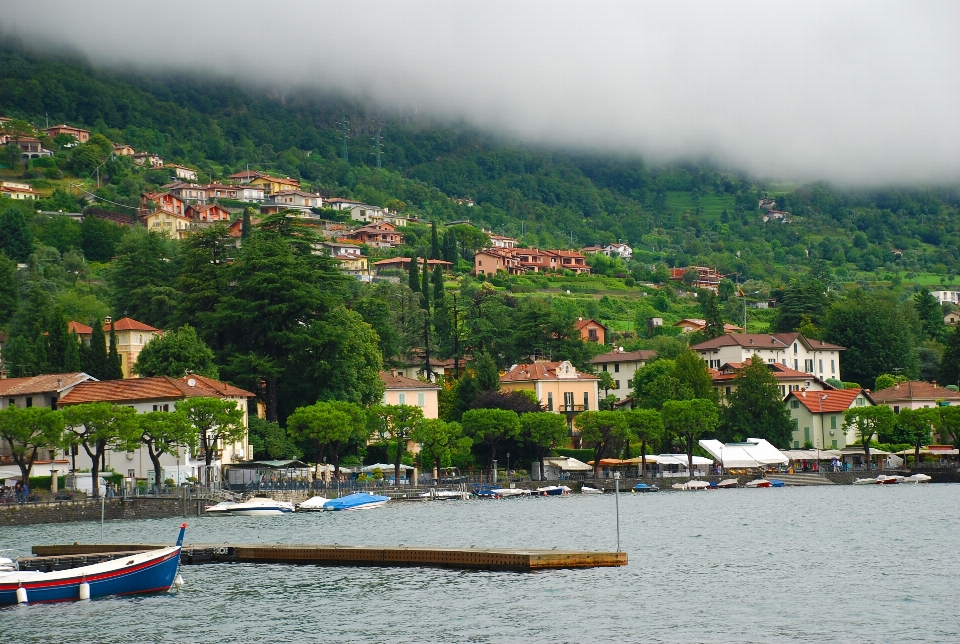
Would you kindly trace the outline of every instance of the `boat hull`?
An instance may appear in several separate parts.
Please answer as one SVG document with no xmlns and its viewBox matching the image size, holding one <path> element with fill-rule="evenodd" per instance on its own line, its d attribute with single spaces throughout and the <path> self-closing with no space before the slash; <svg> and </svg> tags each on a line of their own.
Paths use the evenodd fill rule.
<svg viewBox="0 0 960 644">
<path fill-rule="evenodd" d="M 257 508 L 255 509 L 233 510 L 228 511 L 230 516 L 273 516 L 277 515 L 290 514 L 293 510 L 286 508 Z"/>
<path fill-rule="evenodd" d="M 357 493 L 326 502 L 324 506 L 324 511 L 347 511 L 373 509 L 381 507 L 389 501 L 388 497 L 363 493 Z"/>
<path fill-rule="evenodd" d="M 26 590 L 28 603 L 40 603 L 79 600 L 80 596 L 80 585 L 84 582 L 89 584 L 90 598 L 95 598 L 114 595 L 126 595 L 165 592 L 172 586 L 179 567 L 180 547 L 156 551 L 162 554 L 131 565 L 125 565 L 126 557 L 107 563 L 116 564 L 109 570 L 105 564 L 96 564 L 58 573 L 12 573 L 0 576 L 0 605 L 17 605 L 17 590 L 21 587 Z"/>
</svg>

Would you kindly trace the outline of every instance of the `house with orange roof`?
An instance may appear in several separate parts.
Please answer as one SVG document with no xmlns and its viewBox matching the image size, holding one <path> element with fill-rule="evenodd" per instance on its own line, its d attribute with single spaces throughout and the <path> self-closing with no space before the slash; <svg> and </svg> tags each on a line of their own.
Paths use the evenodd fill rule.
<svg viewBox="0 0 960 644">
<path fill-rule="evenodd" d="M 706 327 L 706 319 L 697 319 L 687 318 L 679 321 L 672 326 L 680 328 L 682 333 L 689 333 L 697 331 L 703 331 Z M 742 331 L 741 327 L 728 323 L 724 323 L 724 333 L 737 333 Z"/>
<path fill-rule="evenodd" d="M 136 377 L 132 370 L 140 353 L 145 345 L 156 337 L 162 335 L 163 331 L 141 322 L 128 317 L 117 319 L 113 324 L 114 329 L 117 339 L 117 347 L 124 379 Z M 80 340 L 89 346 L 92 332 L 92 327 L 72 320 L 68 325 L 68 331 L 77 333 Z M 102 327 L 106 336 L 110 333 L 111 323 L 111 317 L 106 317 Z"/>
<path fill-rule="evenodd" d="M 790 392 L 784 402 L 793 423 L 792 445 L 794 449 L 812 446 L 822 449 L 842 449 L 848 446 L 857 446 L 858 442 L 855 430 L 851 427 L 846 427 L 843 414 L 848 409 L 876 405 L 867 389 L 851 389 L 815 391 L 802 390 Z"/>
<path fill-rule="evenodd" d="M 59 400 L 58 407 L 62 408 L 89 402 L 107 402 L 133 408 L 137 413 L 173 411 L 177 402 L 196 397 L 211 397 L 233 402 L 242 412 L 243 427 L 248 427 L 248 401 L 255 396 L 251 392 L 196 374 L 192 374 L 179 378 L 164 376 L 127 380 L 91 381 L 78 384 Z M 248 436 L 245 432 L 243 437 L 235 442 L 215 445 L 211 472 L 204 473 L 205 462 L 204 455 L 182 447 L 161 457 L 162 480 L 173 478 L 176 483 L 185 482 L 189 476 L 215 483 L 221 480 L 224 466 L 253 458 Z M 108 449 L 105 459 L 107 467 L 132 478 L 153 478 L 154 466 L 143 446 L 131 452 Z M 89 468 L 91 464 L 88 456 L 81 450 L 73 457 L 76 469 Z"/>
<path fill-rule="evenodd" d="M 141 206 L 140 211 L 142 215 L 153 211 L 154 209 L 169 212 L 178 215 L 184 215 L 186 210 L 187 203 L 179 197 L 169 192 L 146 192 L 141 194 Z M 155 203 L 155 208 L 150 205 Z"/>
<path fill-rule="evenodd" d="M 931 383 L 916 380 L 899 383 L 871 394 L 871 398 L 878 404 L 883 404 L 892 408 L 894 412 L 899 414 L 901 410 L 908 409 L 912 410 L 942 406 L 953 406 L 960 405 L 960 393 L 940 386 L 935 382 Z"/>
<path fill-rule="evenodd" d="M 582 411 L 598 410 L 599 397 L 598 377 L 578 370 L 568 361 L 537 361 L 530 363 L 518 364 L 501 376 L 501 391 L 532 391 L 546 411 L 565 414 L 572 432 L 573 418 Z"/>
<path fill-rule="evenodd" d="M 217 204 L 207 204 L 205 205 L 195 204 L 187 207 L 185 215 L 194 223 L 199 225 L 230 222 L 232 215 L 227 209 Z"/>
<path fill-rule="evenodd" d="M 189 232 L 193 224 L 193 220 L 185 214 L 176 213 L 161 209 L 155 211 L 140 215 L 139 219 L 141 223 L 148 231 L 159 232 L 173 239 L 184 239 Z"/>
<path fill-rule="evenodd" d="M 254 179 L 264 174 L 260 171 L 256 170 L 243 170 L 229 175 L 227 179 L 232 183 L 239 184 L 247 184 Z"/>
<path fill-rule="evenodd" d="M 775 362 L 765 364 L 778 383 L 781 398 L 785 398 L 790 393 L 796 391 L 819 391 L 834 390 L 835 388 L 822 379 L 814 375 L 792 369 L 781 364 Z M 711 369 L 710 373 L 714 387 L 718 395 L 718 399 L 721 404 L 726 404 L 730 396 L 738 388 L 736 379 L 742 370 L 748 366 L 748 362 L 725 363 L 718 369 Z"/>
<path fill-rule="evenodd" d="M 160 168 L 164 166 L 164 159 L 158 155 L 147 152 L 139 152 L 132 155 L 133 161 L 138 165 L 147 165 L 152 168 Z"/>
<path fill-rule="evenodd" d="M 376 248 L 391 248 L 403 244 L 403 235 L 397 232 L 395 225 L 385 222 L 381 223 L 364 226 L 344 235 L 344 237 L 353 240 L 357 243 L 364 244 Z"/>
<path fill-rule="evenodd" d="M 479 276 L 493 276 L 500 272 L 510 275 L 520 274 L 524 272 L 517 257 L 504 249 L 491 248 L 487 248 L 478 251 L 474 257 L 474 275 Z"/>
<path fill-rule="evenodd" d="M 696 344 L 689 348 L 707 362 L 709 369 L 719 369 L 722 364 L 746 362 L 756 355 L 767 363 L 776 362 L 795 370 L 814 375 L 822 379 L 834 378 L 841 381 L 840 358 L 845 347 L 819 340 L 810 339 L 797 332 L 772 334 L 753 334 L 731 333 Z"/>
<path fill-rule="evenodd" d="M 0 196 L 6 197 L 19 200 L 34 200 L 40 198 L 41 193 L 35 190 L 28 184 L 16 182 L 4 181 L 0 183 Z"/>
<path fill-rule="evenodd" d="M 75 137 L 79 143 L 84 143 L 89 140 L 90 132 L 84 129 L 65 124 L 61 124 L 45 128 L 42 130 L 48 137 L 52 139 L 61 134 L 65 134 Z"/>
<path fill-rule="evenodd" d="M 113 146 L 114 154 L 118 156 L 132 156 L 137 153 L 134 147 L 126 144 L 114 144 Z"/>
<path fill-rule="evenodd" d="M 382 371 L 379 376 L 385 385 L 385 390 L 383 395 L 382 404 L 387 405 L 408 405 L 420 407 L 423 411 L 424 418 L 435 419 L 439 417 L 438 398 L 440 386 L 432 382 L 427 382 L 401 375 L 396 372 Z"/>
<path fill-rule="evenodd" d="M 574 327 L 579 333 L 582 340 L 586 342 L 592 342 L 600 344 L 605 344 L 605 334 L 608 328 L 598 321 L 591 319 L 587 319 L 579 318 Z"/>
<path fill-rule="evenodd" d="M 262 187 L 266 195 L 281 192 L 287 190 L 300 190 L 300 181 L 296 179 L 272 177 L 264 174 L 259 174 L 248 182 L 252 186 L 258 186 Z"/>
<path fill-rule="evenodd" d="M 186 181 L 196 181 L 198 177 L 197 171 L 191 168 L 177 164 L 167 164 L 162 167 L 173 171 L 176 178 Z"/>
</svg>

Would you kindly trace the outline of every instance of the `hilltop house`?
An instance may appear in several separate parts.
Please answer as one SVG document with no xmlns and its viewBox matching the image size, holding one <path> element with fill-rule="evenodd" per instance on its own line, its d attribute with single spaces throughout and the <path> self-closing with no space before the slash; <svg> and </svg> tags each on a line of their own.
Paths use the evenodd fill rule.
<svg viewBox="0 0 960 644">
<path fill-rule="evenodd" d="M 146 344 L 156 337 L 162 335 L 163 331 L 141 322 L 128 317 L 124 317 L 116 321 L 113 325 L 117 340 L 117 348 L 124 378 L 136 377 L 132 371 L 140 352 Z M 76 332 L 81 342 L 89 346 L 92 332 L 92 327 L 75 321 L 71 321 L 68 325 L 68 331 Z M 107 317 L 103 322 L 103 333 L 109 337 L 111 318 Z"/>
<path fill-rule="evenodd" d="M 255 395 L 231 385 L 198 375 L 192 374 L 178 379 L 165 376 L 128 380 L 120 380 L 79 383 L 60 399 L 58 406 L 62 408 L 88 402 L 108 402 L 133 408 L 138 413 L 157 411 L 165 412 L 172 411 L 178 401 L 196 397 L 212 397 L 234 402 L 242 412 L 242 424 L 248 426 L 248 401 Z M 248 437 L 246 432 L 241 439 L 233 443 L 215 445 L 210 472 L 204 472 L 204 453 L 192 453 L 188 448 L 177 448 L 174 452 L 161 457 L 161 479 L 173 479 L 178 484 L 192 477 L 214 483 L 220 481 L 223 466 L 253 458 Z M 145 448 L 141 446 L 133 451 L 116 451 L 108 448 L 105 458 L 106 466 L 131 478 L 152 478 L 154 474 L 153 465 Z M 75 469 L 90 468 L 90 459 L 82 449 L 72 457 Z"/>
<path fill-rule="evenodd" d="M 816 391 L 833 390 L 834 388 L 823 380 L 811 374 L 789 368 L 777 362 L 765 363 L 768 369 L 777 381 L 781 397 L 785 398 L 790 393 L 796 391 Z M 710 369 L 713 385 L 718 394 L 718 398 L 721 404 L 725 404 L 733 392 L 737 390 L 736 378 L 743 369 L 749 366 L 748 362 L 725 363 L 718 370 Z"/>
<path fill-rule="evenodd" d="M 52 139 L 61 134 L 64 134 L 72 136 L 80 143 L 84 143 L 89 140 L 90 132 L 84 129 L 71 126 L 65 124 L 61 124 L 45 128 L 42 130 L 48 137 Z"/>
<path fill-rule="evenodd" d="M 709 368 L 718 369 L 724 364 L 748 362 L 755 354 L 767 363 L 779 363 L 795 370 L 814 375 L 824 380 L 828 378 L 841 379 L 840 366 L 840 354 L 846 348 L 819 340 L 809 340 L 797 332 L 774 334 L 743 334 L 735 333 L 724 335 L 689 347 L 706 361 Z"/>
<path fill-rule="evenodd" d="M 875 404 L 869 393 L 863 389 L 844 389 L 842 390 L 814 391 L 803 390 L 790 392 L 784 402 L 790 414 L 794 426 L 792 444 L 794 449 L 799 449 L 806 445 L 819 446 L 820 449 L 841 449 L 859 443 L 854 428 L 845 428 L 843 412 L 851 408 L 866 406 L 871 406 Z"/>
<path fill-rule="evenodd" d="M 344 237 L 352 239 L 361 244 L 365 244 L 371 247 L 378 248 L 391 248 L 402 244 L 403 240 L 403 235 L 397 232 L 395 225 L 385 222 L 379 224 L 367 225 L 345 234 Z"/>
<path fill-rule="evenodd" d="M 579 318 L 574 327 L 579 333 L 582 340 L 586 342 L 592 342 L 600 344 L 605 344 L 605 334 L 608 328 L 601 323 L 593 319 L 587 319 Z"/>
<path fill-rule="evenodd" d="M 648 363 L 656 359 L 656 352 L 651 350 L 643 350 L 626 352 L 620 347 L 610 352 L 594 357 L 590 362 L 601 370 L 610 373 L 615 386 L 609 391 L 617 397 L 619 402 L 633 396 L 634 377 L 637 371 Z"/>
<path fill-rule="evenodd" d="M 906 381 L 884 389 L 871 394 L 871 398 L 878 404 L 883 404 L 892 408 L 896 414 L 905 409 L 913 410 L 941 406 L 960 405 L 960 393 L 937 385 L 936 382 L 930 383 L 919 381 Z"/>
<path fill-rule="evenodd" d="M 383 405 L 408 405 L 420 407 L 423 411 L 424 418 L 435 419 L 439 417 L 438 398 L 440 386 L 431 382 L 426 382 L 394 373 L 383 371 L 379 376 L 386 386 L 382 400 Z"/>
<path fill-rule="evenodd" d="M 247 183 L 252 186 L 260 186 L 264 191 L 265 195 L 291 190 L 300 190 L 300 180 L 288 178 L 278 178 L 263 174 L 258 174 Z"/>
</svg>

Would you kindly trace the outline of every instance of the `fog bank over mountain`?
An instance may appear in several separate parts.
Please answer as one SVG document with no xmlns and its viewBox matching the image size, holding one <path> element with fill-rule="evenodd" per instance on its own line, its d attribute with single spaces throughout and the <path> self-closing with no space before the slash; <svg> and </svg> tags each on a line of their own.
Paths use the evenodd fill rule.
<svg viewBox="0 0 960 644">
<path fill-rule="evenodd" d="M 858 183 L 954 181 L 960 178 L 960 2 L 750 2 L 410 1 L 166 1 L 162 2 L 6 0 L 0 26 L 26 42 L 56 44 L 85 53 L 97 66 L 135 66 L 142 69 L 206 71 L 279 87 L 308 86 L 401 110 L 466 121 L 535 143 L 638 154 L 652 160 L 710 157 L 761 177 Z"/>
</svg>

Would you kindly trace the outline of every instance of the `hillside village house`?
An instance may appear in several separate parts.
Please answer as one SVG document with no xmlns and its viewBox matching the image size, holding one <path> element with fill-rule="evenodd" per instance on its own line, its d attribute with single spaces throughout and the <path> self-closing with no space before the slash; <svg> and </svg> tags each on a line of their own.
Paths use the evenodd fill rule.
<svg viewBox="0 0 960 644">
<path fill-rule="evenodd" d="M 573 432 L 573 419 L 577 413 L 584 411 L 597 410 L 599 398 L 598 377 L 591 374 L 580 372 L 568 361 L 550 362 L 544 360 L 516 365 L 501 377 L 501 391 L 515 391 L 522 390 L 533 391 L 546 411 L 566 414 L 568 424 Z"/>
<path fill-rule="evenodd" d="M 163 331 L 141 322 L 128 317 L 124 317 L 116 321 L 113 325 L 117 340 L 117 348 L 121 363 L 121 367 L 124 378 L 136 377 L 132 370 L 140 353 L 145 345 L 158 336 L 162 335 Z M 71 321 L 68 325 L 68 331 L 76 332 L 80 340 L 89 346 L 92 332 L 92 327 L 75 321 Z M 107 317 L 104 322 L 103 329 L 109 345 L 109 336 L 111 319 Z"/>
<path fill-rule="evenodd" d="M 931 291 L 930 294 L 938 300 L 941 304 L 947 303 L 951 303 L 956 305 L 960 305 L 960 291 L 942 290 L 937 291 Z"/>
<path fill-rule="evenodd" d="M 367 225 L 345 234 L 344 237 L 354 240 L 358 243 L 377 248 L 391 248 L 403 244 L 403 234 L 396 232 L 395 226 L 386 222 L 378 224 Z"/>
<path fill-rule="evenodd" d="M 873 401 L 877 404 L 888 405 L 896 414 L 905 409 L 913 410 L 960 404 L 960 393 L 937 385 L 936 382 L 932 383 L 920 381 L 906 381 L 870 394 Z"/>
<path fill-rule="evenodd" d="M 846 348 L 819 340 L 809 340 L 797 332 L 774 334 L 727 334 L 689 347 L 707 362 L 709 369 L 719 369 L 723 364 L 748 362 L 755 354 L 767 363 L 776 362 L 795 370 L 814 375 L 824 380 L 831 378 L 842 380 L 840 370 L 840 354 Z"/>
<path fill-rule="evenodd" d="M 335 197 L 324 198 L 324 207 L 331 209 L 343 211 L 347 210 L 351 210 L 355 207 L 365 205 L 360 202 L 353 200 Z"/>
<path fill-rule="evenodd" d="M 189 217 L 184 214 L 178 214 L 164 210 L 158 210 L 140 216 L 140 220 L 143 226 L 149 231 L 161 232 L 168 237 L 179 240 L 184 239 L 189 232 L 193 222 Z"/>
<path fill-rule="evenodd" d="M 944 315 L 943 320 L 944 324 L 951 325 L 957 325 L 960 321 L 960 313 L 955 311 Z"/>
<path fill-rule="evenodd" d="M 834 388 L 823 380 L 811 374 L 795 370 L 775 362 L 766 364 L 768 369 L 777 381 L 781 397 L 785 398 L 789 393 L 796 391 L 815 391 L 834 390 Z M 718 399 L 721 404 L 727 404 L 731 394 L 737 390 L 736 378 L 743 369 L 750 365 L 747 361 L 739 363 L 726 363 L 716 370 L 710 370 L 713 385 L 718 394 Z"/>
<path fill-rule="evenodd" d="M 518 243 L 518 240 L 500 235 L 490 234 L 489 236 L 492 248 L 496 248 L 511 249 L 516 247 Z"/>
<path fill-rule="evenodd" d="M 605 344 L 605 335 L 608 327 L 593 319 L 587 319 L 579 318 L 574 327 L 579 333 L 582 340 L 586 342 L 592 342 L 600 344 Z"/>
<path fill-rule="evenodd" d="M 132 155 L 133 161 L 138 165 L 147 165 L 153 168 L 160 168 L 164 166 L 164 159 L 158 155 L 147 152 L 139 152 Z"/>
<path fill-rule="evenodd" d="M 141 214 L 145 214 L 153 210 L 149 205 L 155 202 L 157 210 L 161 210 L 179 215 L 184 215 L 186 210 L 187 203 L 179 197 L 168 192 L 146 192 L 141 195 Z"/>
<path fill-rule="evenodd" d="M 528 272 L 541 272 L 570 270 L 578 274 L 589 274 L 590 270 L 586 263 L 586 259 L 580 252 L 565 250 L 550 250 L 511 248 L 491 248 L 482 249 L 475 254 L 474 265 L 474 274 L 478 276 L 486 275 L 491 276 L 500 271 L 510 275 Z"/>
<path fill-rule="evenodd" d="M 16 182 L 4 181 L 0 183 L 0 194 L 1 196 L 19 200 L 34 200 L 40 198 L 41 193 L 35 190 L 28 184 Z"/>
<path fill-rule="evenodd" d="M 188 206 L 185 213 L 192 223 L 197 224 L 208 224 L 230 222 L 232 217 L 230 212 L 225 208 L 216 204 L 211 204 L 201 205 L 197 204 Z"/>
<path fill-rule="evenodd" d="M 372 276 L 368 264 L 368 257 L 361 255 L 361 248 L 354 244 L 338 241 L 333 242 L 324 242 L 323 247 L 329 255 L 338 261 L 341 271 L 363 281 L 370 281 Z"/>
<path fill-rule="evenodd" d="M 180 199 L 186 204 L 194 204 L 206 201 L 206 191 L 204 187 L 196 184 L 183 182 L 174 182 L 163 185 L 162 189 L 166 192 Z"/>
<path fill-rule="evenodd" d="M 609 257 L 618 257 L 625 260 L 632 259 L 633 250 L 629 245 L 621 243 L 614 243 L 601 246 L 592 246 L 581 249 L 581 252 L 589 254 L 603 254 Z"/>
<path fill-rule="evenodd" d="M 50 150 L 44 148 L 38 139 L 27 137 L 22 137 L 15 141 L 16 145 L 21 149 L 21 158 L 25 161 L 45 157 L 52 157 L 54 153 Z M 10 142 L 8 136 L 8 143 Z"/>
<path fill-rule="evenodd" d="M 382 400 L 383 405 L 407 405 L 419 407 L 423 410 L 424 418 L 435 419 L 439 417 L 438 398 L 440 387 L 435 383 L 418 380 L 394 373 L 384 371 L 379 374 L 385 385 L 385 389 Z"/>
<path fill-rule="evenodd" d="M 384 270 L 392 269 L 395 270 L 409 271 L 411 258 L 405 257 L 396 257 L 374 262 L 374 270 L 378 273 Z M 418 258 L 418 263 L 421 271 L 425 270 L 432 272 L 436 266 L 440 266 L 443 271 L 447 271 L 452 267 L 452 263 L 442 260 Z M 426 269 L 423 267 L 426 262 Z"/>
<path fill-rule="evenodd" d="M 227 179 L 234 184 L 249 184 L 254 179 L 261 176 L 265 176 L 262 172 L 255 170 L 245 170 L 229 175 Z"/>
<path fill-rule="evenodd" d="M 687 271 L 692 270 L 696 275 L 691 285 L 691 288 L 698 289 L 708 289 L 717 292 L 721 280 L 724 276 L 718 273 L 715 269 L 701 266 L 691 266 L 687 268 L 671 268 L 669 279 L 673 281 L 682 281 Z"/>
<path fill-rule="evenodd" d="M 703 331 L 706 327 L 706 319 L 683 319 L 673 325 L 680 328 L 682 333 L 690 333 L 696 331 Z M 741 327 L 728 323 L 724 323 L 724 333 L 737 333 L 742 331 Z"/>
<path fill-rule="evenodd" d="M 165 376 L 128 380 L 82 382 L 74 387 L 58 401 L 61 408 L 88 402 L 108 402 L 133 408 L 139 413 L 155 411 L 172 411 L 178 401 L 194 397 L 210 397 L 233 401 L 243 413 L 242 420 L 244 427 L 248 427 L 248 401 L 255 395 L 231 385 L 194 374 L 177 379 Z M 222 467 L 239 461 L 253 459 L 247 433 L 236 443 L 216 445 L 210 472 L 204 472 L 204 455 L 200 453 L 193 454 L 186 447 L 161 457 L 161 479 L 173 479 L 177 485 L 191 477 L 217 484 L 221 479 Z M 128 477 L 152 479 L 154 472 L 153 465 L 145 448 L 142 446 L 131 452 L 106 451 L 106 466 Z M 88 469 L 91 465 L 88 455 L 82 449 L 74 456 L 76 469 Z"/>
<path fill-rule="evenodd" d="M 656 359 L 656 352 L 651 350 L 625 351 L 620 347 L 612 351 L 595 357 L 590 362 L 601 370 L 610 373 L 615 386 L 609 391 L 620 401 L 633 396 L 633 380 L 637 371 L 648 363 Z"/>
<path fill-rule="evenodd" d="M 854 428 L 844 428 L 844 411 L 852 408 L 875 405 L 870 395 L 865 389 L 845 389 L 824 391 L 796 391 L 789 393 L 784 403 L 790 414 L 794 427 L 792 440 L 794 449 L 799 449 L 805 446 L 813 446 L 822 449 L 841 449 L 859 444 Z"/>
<path fill-rule="evenodd" d="M 132 156 L 136 154 L 136 150 L 132 146 L 124 144 L 114 144 L 113 146 L 114 154 L 118 156 Z"/>
<path fill-rule="evenodd" d="M 320 208 L 322 205 L 322 199 L 320 195 L 298 190 L 284 190 L 268 194 L 260 207 L 261 214 L 273 214 L 285 210 L 294 210 L 301 211 L 306 214 L 312 214 L 311 208 Z"/>
<path fill-rule="evenodd" d="M 414 379 L 427 379 L 425 364 L 425 359 L 422 357 L 412 357 L 402 360 L 402 365 L 392 369 L 392 373 Z M 438 378 L 442 378 L 455 372 L 455 362 L 453 358 L 442 360 L 431 357 L 430 362 L 430 369 L 431 373 L 429 379 L 432 382 L 437 382 Z M 462 359 L 459 364 L 463 366 L 464 362 Z"/>
<path fill-rule="evenodd" d="M 64 134 L 72 136 L 80 143 L 84 143 L 89 140 L 90 132 L 84 129 L 71 126 L 64 124 L 60 124 L 46 128 L 42 130 L 48 137 L 52 139 L 61 134 Z"/>
<path fill-rule="evenodd" d="M 187 181 L 196 181 L 198 178 L 197 171 L 188 167 L 176 164 L 168 164 L 163 166 L 164 169 L 168 169 L 173 171 L 176 178 Z"/>
<path fill-rule="evenodd" d="M 13 406 L 20 408 L 41 407 L 52 409 L 56 409 L 60 399 L 74 387 L 83 382 L 97 380 L 84 372 L 74 372 L 72 373 L 46 374 L 32 377 L 0 379 L 0 410 Z"/>
<path fill-rule="evenodd" d="M 474 276 L 492 276 L 501 271 L 509 275 L 521 274 L 523 271 L 520 266 L 519 259 L 498 249 L 482 249 L 475 254 L 474 259 Z"/>
<path fill-rule="evenodd" d="M 298 179 L 272 177 L 268 175 L 259 174 L 249 181 L 249 185 L 261 187 L 264 191 L 265 195 L 286 191 L 300 189 L 300 183 Z"/>
</svg>

